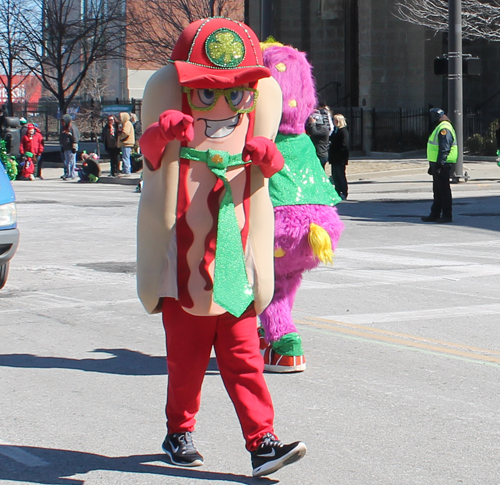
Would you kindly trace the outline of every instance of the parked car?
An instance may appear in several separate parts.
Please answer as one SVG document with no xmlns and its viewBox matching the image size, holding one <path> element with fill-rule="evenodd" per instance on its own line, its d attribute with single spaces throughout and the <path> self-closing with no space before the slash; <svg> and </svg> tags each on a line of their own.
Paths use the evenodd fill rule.
<svg viewBox="0 0 500 485">
<path fill-rule="evenodd" d="M 19 231 L 17 228 L 17 216 L 14 191 L 2 163 L 0 163 L 0 289 L 5 286 L 8 276 L 10 261 L 16 252 L 19 241 Z"/>
</svg>

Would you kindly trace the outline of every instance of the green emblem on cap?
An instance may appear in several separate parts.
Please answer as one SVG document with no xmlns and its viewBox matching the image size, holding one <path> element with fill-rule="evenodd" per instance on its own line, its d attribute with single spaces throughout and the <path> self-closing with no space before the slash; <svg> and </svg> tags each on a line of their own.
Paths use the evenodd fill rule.
<svg viewBox="0 0 500 485">
<path fill-rule="evenodd" d="M 244 59 L 245 51 L 245 47 L 242 39 L 237 33 L 231 30 L 223 28 L 215 31 L 207 38 L 205 46 L 206 53 L 211 62 L 213 62 L 216 66 L 224 68 L 233 68 L 239 66 Z"/>
</svg>

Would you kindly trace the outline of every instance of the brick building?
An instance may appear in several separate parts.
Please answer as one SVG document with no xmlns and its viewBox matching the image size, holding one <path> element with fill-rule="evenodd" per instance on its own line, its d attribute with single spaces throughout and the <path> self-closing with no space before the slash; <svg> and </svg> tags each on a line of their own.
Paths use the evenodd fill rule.
<svg viewBox="0 0 500 485">
<path fill-rule="evenodd" d="M 149 78 L 153 73 L 164 65 L 164 61 L 160 61 L 148 52 L 148 48 L 142 44 L 134 43 L 129 25 L 131 18 L 141 11 L 142 6 L 148 0 L 122 0 L 127 16 L 127 25 L 123 30 L 128 42 L 125 55 L 123 59 L 108 62 L 109 78 L 111 90 L 115 97 L 122 99 L 142 99 L 145 86 Z M 212 4 L 214 11 L 230 12 L 231 17 L 238 20 L 243 20 L 244 12 L 244 0 L 215 0 Z M 180 11 L 176 22 L 187 25 L 187 17 L 198 18 L 197 12 L 208 11 L 209 0 L 190 0 L 191 12 Z M 168 18 L 164 18 L 160 9 L 148 25 L 148 29 L 156 29 L 160 34 L 169 28 Z M 176 3 L 174 2 L 165 10 L 175 9 Z M 137 55 L 139 49 L 144 51 Z M 199 13 L 202 17 L 204 14 Z"/>
</svg>

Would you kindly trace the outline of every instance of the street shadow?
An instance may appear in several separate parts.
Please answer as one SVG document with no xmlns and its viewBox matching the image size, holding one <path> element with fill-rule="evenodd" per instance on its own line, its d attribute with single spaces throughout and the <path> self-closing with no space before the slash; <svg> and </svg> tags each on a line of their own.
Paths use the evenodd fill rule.
<svg viewBox="0 0 500 485">
<path fill-rule="evenodd" d="M 382 200 L 357 201 L 352 200 L 336 205 L 340 217 L 349 218 L 354 221 L 371 223 L 373 222 L 384 223 L 392 225 L 398 223 L 418 224 L 429 226 L 429 223 L 421 222 L 421 217 L 429 215 L 432 199 L 412 199 L 408 200 L 387 198 Z M 443 226 L 461 226 L 500 232 L 500 196 L 453 198 L 453 223 Z M 374 196 L 384 196 L 384 194 L 374 194 Z"/>
<path fill-rule="evenodd" d="M 59 357 L 39 356 L 31 354 L 8 354 L 0 355 L 0 367 L 51 369 L 70 369 L 91 372 L 133 376 L 144 376 L 167 375 L 166 357 L 162 356 L 153 356 L 127 349 L 96 349 L 91 352 L 106 353 L 113 356 L 108 358 L 98 358 L 74 359 Z M 205 375 L 212 375 L 219 374 L 216 358 L 211 358 Z"/>
<path fill-rule="evenodd" d="M 0 481 L 31 483 L 51 485 L 84 485 L 86 481 L 81 479 L 67 478 L 79 474 L 84 474 L 94 471 L 106 471 L 158 475 L 166 477 L 192 479 L 209 484 L 215 481 L 232 483 L 249 484 L 261 484 L 268 485 L 280 482 L 266 478 L 257 479 L 244 475 L 206 471 L 199 468 L 195 469 L 177 468 L 162 463 L 166 455 L 160 454 L 111 457 L 89 453 L 67 450 L 7 445 L 0 445 Z"/>
</svg>

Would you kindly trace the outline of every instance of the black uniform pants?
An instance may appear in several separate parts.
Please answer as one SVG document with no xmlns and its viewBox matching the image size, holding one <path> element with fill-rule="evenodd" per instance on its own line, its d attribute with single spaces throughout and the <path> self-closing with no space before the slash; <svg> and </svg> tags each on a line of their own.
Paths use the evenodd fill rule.
<svg viewBox="0 0 500 485">
<path fill-rule="evenodd" d="M 452 218 L 452 196 L 450 184 L 450 179 L 452 164 L 444 164 L 440 170 L 438 171 L 436 166 L 433 167 L 433 203 L 431 207 L 431 217 L 435 217 Z"/>
</svg>

